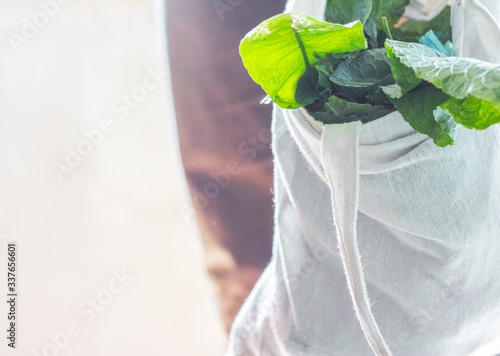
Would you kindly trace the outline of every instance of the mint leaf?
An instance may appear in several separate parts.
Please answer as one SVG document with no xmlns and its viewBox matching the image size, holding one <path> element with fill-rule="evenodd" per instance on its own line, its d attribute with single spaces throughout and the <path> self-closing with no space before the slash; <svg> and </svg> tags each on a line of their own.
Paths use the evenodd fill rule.
<svg viewBox="0 0 500 356">
<path fill-rule="evenodd" d="M 463 123 L 468 128 L 484 129 L 500 121 L 500 65 L 485 62 L 471 58 L 449 57 L 424 45 L 387 40 L 386 43 L 393 71 L 397 84 L 402 87 L 408 84 L 407 78 L 416 78 L 430 82 L 445 93 L 454 98 L 447 104 L 442 107 L 449 111 L 455 118 L 456 122 Z M 408 73 L 408 70 L 412 71 L 414 76 L 408 74 L 406 79 L 401 76 L 396 76 L 395 71 Z"/>
<path fill-rule="evenodd" d="M 308 68 L 314 66 L 318 61 L 314 54 L 323 56 L 327 53 L 334 53 L 358 51 L 366 48 L 361 22 L 341 25 L 324 22 L 301 14 L 281 14 L 263 22 L 245 36 L 240 45 L 240 54 L 244 64 L 253 80 L 261 85 L 274 102 L 283 108 L 297 108 L 309 104 L 310 100 L 303 102 L 297 102 L 295 95 L 298 81 Z"/>
<path fill-rule="evenodd" d="M 432 138 L 435 144 L 441 147 L 453 144 L 453 136 L 456 125 L 450 113 L 440 106 L 451 97 L 440 90 L 432 86 L 427 86 L 425 88 L 411 92 L 405 95 L 400 99 L 392 99 L 393 104 L 403 117 L 415 130 Z"/>
</svg>

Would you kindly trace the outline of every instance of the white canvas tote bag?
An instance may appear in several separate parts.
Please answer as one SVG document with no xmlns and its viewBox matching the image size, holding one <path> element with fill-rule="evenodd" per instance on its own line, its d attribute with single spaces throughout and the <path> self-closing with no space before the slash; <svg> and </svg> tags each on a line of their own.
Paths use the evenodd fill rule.
<svg viewBox="0 0 500 356">
<path fill-rule="evenodd" d="M 483 132 L 457 127 L 454 146 L 438 148 L 432 140 L 412 129 L 397 112 L 365 124 L 358 122 L 326 125 L 313 119 L 304 109 L 286 110 L 275 108 L 273 120 L 273 148 L 275 159 L 275 233 L 272 259 L 239 313 L 232 328 L 227 355 L 298 356 L 356 355 L 455 356 L 493 356 L 500 353 L 500 131 L 498 124 Z M 454 35 L 459 39 L 470 24 L 462 18 L 480 10 L 482 21 L 497 19 L 485 4 L 475 0 L 454 3 Z M 321 19 L 325 3 L 307 0 L 288 5 L 287 11 L 301 12 Z M 457 49 L 457 53 L 471 55 L 466 38 Z M 500 58 L 494 51 L 483 50 L 482 54 L 496 60 Z M 490 29 L 498 31 L 494 22 L 489 22 Z"/>
</svg>

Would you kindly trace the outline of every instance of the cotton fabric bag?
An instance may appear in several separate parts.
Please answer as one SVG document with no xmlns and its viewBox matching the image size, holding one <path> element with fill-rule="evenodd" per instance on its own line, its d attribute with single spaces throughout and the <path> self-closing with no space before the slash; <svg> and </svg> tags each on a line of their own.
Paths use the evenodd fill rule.
<svg viewBox="0 0 500 356">
<path fill-rule="evenodd" d="M 328 125 L 315 121 L 304 109 L 286 110 L 275 108 L 273 120 L 273 149 L 275 157 L 275 233 L 272 259 L 242 308 L 233 326 L 226 355 L 298 356 L 349 355 L 399 355 L 492 356 L 500 353 L 500 160 L 500 129 L 497 125 L 480 132 L 457 127 L 454 147 L 439 148 L 427 137 L 414 131 L 397 112 L 366 124 L 358 122 Z M 488 39 L 475 26 L 480 23 L 491 31 L 487 36 L 500 36 L 497 22 L 500 7 L 492 1 L 487 4 L 474 0 L 464 0 L 453 3 L 453 23 L 457 54 L 496 62 L 500 60 L 499 49 L 493 50 L 477 44 Z M 289 4 L 287 10 L 323 18 L 324 2 L 304 0 Z M 470 45 L 475 32 L 481 39 Z M 474 18 L 475 25 L 464 18 Z"/>
</svg>

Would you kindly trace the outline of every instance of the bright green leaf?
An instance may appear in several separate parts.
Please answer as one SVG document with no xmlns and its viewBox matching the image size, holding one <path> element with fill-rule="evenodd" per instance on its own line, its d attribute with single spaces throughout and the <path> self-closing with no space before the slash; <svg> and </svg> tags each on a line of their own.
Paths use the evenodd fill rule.
<svg viewBox="0 0 500 356">
<path fill-rule="evenodd" d="M 441 107 L 448 110 L 458 123 L 470 128 L 484 129 L 500 121 L 500 65 L 485 62 L 470 58 L 448 57 L 441 53 L 421 44 L 386 40 L 386 44 L 391 62 L 393 72 L 397 83 L 401 86 L 409 81 L 395 73 L 412 71 L 415 77 L 429 82 L 453 98 L 453 99 Z M 413 76 L 408 74 L 406 78 L 410 78 Z"/>
<path fill-rule="evenodd" d="M 323 56 L 327 53 L 336 53 L 357 51 L 366 48 L 362 25 L 358 22 L 345 25 L 339 25 L 321 21 L 304 15 L 296 14 L 281 14 L 263 22 L 245 36 L 240 45 L 240 54 L 251 77 L 263 88 L 276 104 L 283 108 L 297 108 L 309 104 L 308 102 L 297 102 L 295 95 L 297 83 L 308 67 L 312 66 L 319 61 L 314 55 Z"/>
<path fill-rule="evenodd" d="M 489 102 L 485 100 L 478 99 L 469 95 L 466 99 L 461 99 L 451 98 L 439 107 L 450 112 L 456 122 L 470 129 L 475 129 L 482 130 L 487 128 L 492 125 L 500 122 L 500 112 L 499 108 L 494 106 Z"/>
<path fill-rule="evenodd" d="M 413 71 L 417 78 L 428 81 L 448 94 L 458 99 L 464 99 L 469 95 L 492 102 L 494 104 L 500 104 L 500 65 L 485 62 L 471 58 L 449 57 L 424 45 L 413 43 L 409 43 L 387 40 L 386 45 L 390 50 L 392 55 L 399 59 L 401 64 Z M 395 81 L 399 83 L 397 77 Z"/>
</svg>

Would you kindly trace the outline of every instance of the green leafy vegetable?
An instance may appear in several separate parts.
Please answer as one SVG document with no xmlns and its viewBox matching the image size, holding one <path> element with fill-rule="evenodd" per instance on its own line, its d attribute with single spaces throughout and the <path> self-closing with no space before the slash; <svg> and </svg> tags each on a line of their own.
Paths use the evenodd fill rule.
<svg viewBox="0 0 500 356">
<path fill-rule="evenodd" d="M 484 130 L 492 125 L 500 122 L 500 111 L 498 107 L 485 100 L 481 100 L 471 96 L 469 96 L 465 99 L 461 99 L 451 98 L 439 107 L 450 112 L 456 122 L 470 129 Z"/>
<path fill-rule="evenodd" d="M 449 57 L 452 53 L 450 17 L 450 7 L 445 8 L 435 19 L 428 22 L 409 20 L 395 28 L 410 0 L 328 0 L 325 16 L 328 21 L 349 24 L 343 25 L 320 21 L 300 14 L 285 14 L 274 17 L 260 24 L 241 41 L 240 52 L 244 63 L 253 79 L 262 86 L 268 94 L 266 101 L 272 101 L 283 108 L 290 109 L 305 107 L 314 118 L 327 124 L 360 121 L 364 123 L 377 119 L 397 109 L 408 123 L 417 131 L 432 138 L 436 145 L 443 147 L 453 144 L 457 122 L 468 128 L 484 129 L 500 121 L 500 66 L 472 59 Z M 393 39 L 412 39 L 412 44 Z"/>
<path fill-rule="evenodd" d="M 392 41 L 393 37 L 391 31 L 390 26 L 386 17 L 382 17 L 383 30 L 386 34 L 387 38 L 391 39 Z"/>
<path fill-rule="evenodd" d="M 330 80 L 337 85 L 351 87 L 368 87 L 380 82 L 386 77 L 391 75 L 391 66 L 385 49 L 381 48 L 377 49 L 369 50 L 359 52 L 354 58 L 347 58 L 340 63 L 330 76 Z"/>
<path fill-rule="evenodd" d="M 404 13 L 406 7 L 410 2 L 410 0 L 372 0 L 372 10 L 370 15 L 370 19 L 377 24 L 377 28 L 382 29 L 383 27 L 382 21 L 382 17 L 386 17 L 388 22 L 391 27 L 398 23 L 399 20 Z"/>
<path fill-rule="evenodd" d="M 344 0 L 328 0 L 325 11 L 325 20 L 334 23 L 348 23 L 354 21 L 360 21 L 363 25 L 366 37 L 371 48 L 378 48 L 378 43 L 380 30 L 384 30 L 384 25 L 382 21 L 382 17 L 386 17 L 389 26 L 392 27 L 398 22 L 410 0 L 352 0 L 348 1 Z"/>
<path fill-rule="evenodd" d="M 409 19 L 396 28 L 392 29 L 391 31 L 396 40 L 402 40 L 408 42 L 418 42 L 421 38 L 423 36 L 431 30 L 433 30 L 441 42 L 445 43 L 452 40 L 452 30 L 450 22 L 451 12 L 451 6 L 446 6 L 436 17 L 429 21 L 421 21 Z"/>
<path fill-rule="evenodd" d="M 371 48 L 375 48 L 378 47 L 379 41 L 379 36 L 382 32 L 378 30 L 384 30 L 384 24 L 381 18 L 385 17 L 390 28 L 396 24 L 404 13 L 405 7 L 409 4 L 410 0 L 372 0 L 372 6 L 370 15 L 365 25 L 365 32 Z"/>
<path fill-rule="evenodd" d="M 295 97 L 295 101 L 304 105 L 312 104 L 315 101 L 320 98 L 320 94 L 315 87 L 319 80 L 319 76 L 318 71 L 314 68 L 309 66 L 306 71 L 299 79 L 296 86 Z"/>
<path fill-rule="evenodd" d="M 345 25 L 341 25 L 324 22 L 301 14 L 281 14 L 263 22 L 245 36 L 240 45 L 240 53 L 244 64 L 250 75 L 268 94 L 276 104 L 283 108 L 296 108 L 310 104 L 310 98 L 307 94 L 304 101 L 297 102 L 295 95 L 297 84 L 301 76 L 318 61 L 314 54 L 323 56 L 327 53 L 336 53 L 357 51 L 366 48 L 361 22 Z"/>
<path fill-rule="evenodd" d="M 361 104 L 344 100 L 335 96 L 331 96 L 325 106 L 326 112 L 312 113 L 313 117 L 315 117 L 326 123 L 343 123 L 355 121 L 361 121 L 364 123 L 368 122 L 383 116 L 395 110 L 391 105 L 381 105 Z"/>
<path fill-rule="evenodd" d="M 394 54 L 393 47 L 390 46 L 391 40 L 387 40 L 386 43 L 386 47 L 389 59 L 390 59 L 392 70 L 393 75 L 396 82 L 399 87 L 399 90 L 393 92 L 399 92 L 399 96 L 395 96 L 398 98 L 407 93 L 418 85 L 422 80 L 416 76 L 415 71 L 403 64 L 398 56 Z M 390 94 L 386 92 L 388 95 Z"/>
<path fill-rule="evenodd" d="M 443 106 L 455 117 L 456 121 L 469 128 L 484 129 L 500 121 L 500 65 L 485 62 L 470 58 L 448 57 L 442 53 L 420 44 L 387 40 L 386 45 L 397 84 L 403 88 L 403 93 L 416 82 L 415 78 L 429 82 L 453 98 L 450 102 Z M 396 72 L 405 74 L 396 76 Z M 471 108 L 478 109 L 473 111 Z"/>
<path fill-rule="evenodd" d="M 368 103 L 372 105 L 385 104 L 391 104 L 379 93 L 377 93 L 380 87 L 389 85 L 394 83 L 389 60 L 385 49 L 377 48 L 358 52 L 356 55 L 345 59 L 335 67 L 328 78 L 333 86 L 331 92 L 335 95 L 347 100 L 360 103 Z"/>
<path fill-rule="evenodd" d="M 337 23 L 344 24 L 359 20 L 364 25 L 371 14 L 372 6 L 372 0 L 353 0 L 349 1 L 343 0 L 328 0 L 325 11 L 325 20 L 332 23 Z"/>
<path fill-rule="evenodd" d="M 400 99 L 393 99 L 394 105 L 404 118 L 415 130 L 432 138 L 437 146 L 443 147 L 453 144 L 453 134 L 456 126 L 451 115 L 443 109 L 439 109 L 440 105 L 447 101 L 451 97 L 433 86 L 428 86 L 423 89 L 406 94 Z"/>
</svg>

